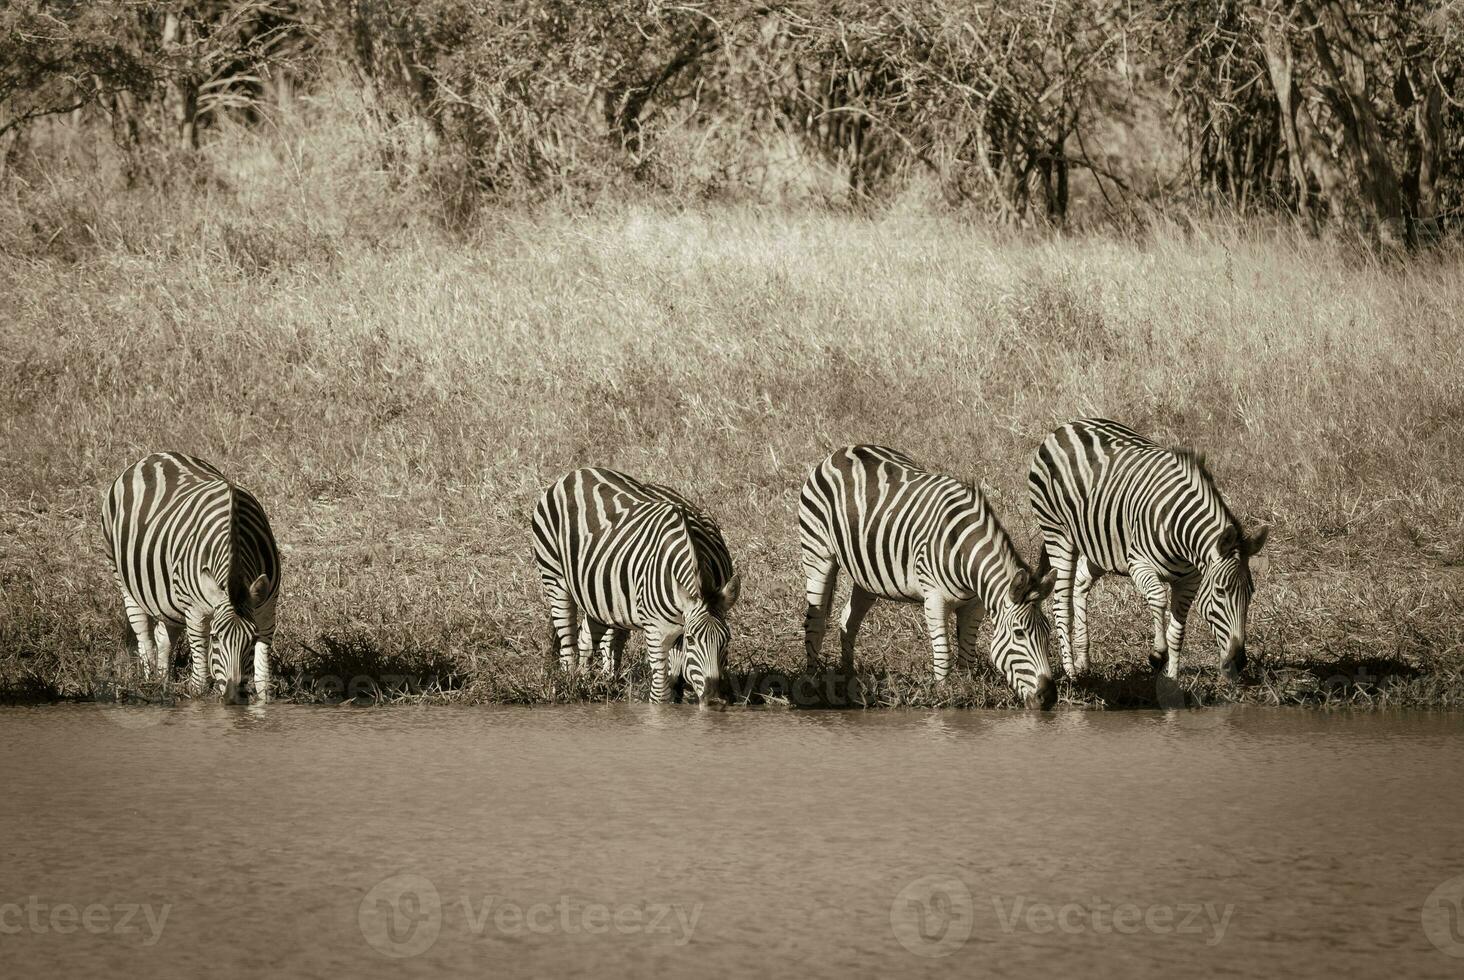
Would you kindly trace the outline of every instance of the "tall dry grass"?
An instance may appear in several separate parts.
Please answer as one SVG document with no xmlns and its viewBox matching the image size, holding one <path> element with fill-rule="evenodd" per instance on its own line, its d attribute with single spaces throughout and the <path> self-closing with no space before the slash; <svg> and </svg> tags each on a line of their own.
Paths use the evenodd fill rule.
<svg viewBox="0 0 1464 980">
<path fill-rule="evenodd" d="M 0 676 L 8 690 L 87 695 L 118 681 L 125 625 L 98 539 L 100 495 L 116 472 L 146 452 L 167 447 L 201 454 L 256 491 L 270 513 L 285 556 L 278 650 L 282 674 L 301 691 L 316 674 L 435 676 L 485 698 L 621 696 L 624 686 L 566 682 L 545 670 L 546 626 L 526 530 L 537 490 L 570 467 L 602 463 L 681 488 L 720 519 L 746 583 L 734 619 L 733 668 L 751 675 L 800 668 L 802 596 L 794 507 L 805 472 L 833 447 L 860 440 L 888 444 L 985 487 L 1023 547 L 1036 548 L 1023 484 L 1028 456 L 1051 426 L 1078 415 L 1109 415 L 1164 441 L 1204 449 L 1228 502 L 1246 522 L 1275 525 L 1252 617 L 1261 691 L 1334 673 L 1396 676 L 1420 701 L 1458 702 L 1464 646 L 1457 566 L 1464 561 L 1464 360 L 1460 340 L 1464 264 L 1456 251 L 1389 264 L 1276 227 L 1157 221 L 1140 235 L 1035 236 L 899 209 L 876 215 L 646 202 L 567 211 L 487 212 L 447 233 L 432 190 L 373 170 L 370 141 L 341 122 L 226 133 L 208 147 L 210 179 L 120 192 L 105 178 L 105 146 L 72 145 L 6 185 L 0 204 L 0 560 Z M 957 697 L 924 684 L 929 655 L 917 614 L 881 604 L 866 625 L 858 658 L 884 703 L 1005 703 L 999 686 L 980 682 Z M 1148 616 L 1126 582 L 1103 584 L 1093 604 L 1095 658 L 1109 665 L 1110 692 L 1064 687 L 1071 701 L 1121 701 L 1144 661 Z M 1214 668 L 1214 646 L 1196 618 L 1183 666 Z"/>
</svg>

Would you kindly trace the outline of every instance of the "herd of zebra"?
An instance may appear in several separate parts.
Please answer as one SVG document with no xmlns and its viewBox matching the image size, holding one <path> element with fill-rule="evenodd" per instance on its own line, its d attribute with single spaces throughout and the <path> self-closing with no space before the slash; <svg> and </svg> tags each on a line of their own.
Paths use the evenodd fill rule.
<svg viewBox="0 0 1464 980">
<path fill-rule="evenodd" d="M 840 569 L 852 582 L 840 619 L 841 670 L 852 672 L 855 635 L 876 598 L 923 604 L 937 682 L 951 672 L 950 618 L 954 613 L 957 666 L 975 666 L 977 628 L 985 615 L 993 620 L 989 658 L 1028 707 L 1051 708 L 1056 698 L 1044 601 L 1051 594 L 1063 670 L 1076 676 L 1088 667 L 1087 595 L 1105 572 L 1131 576 L 1150 608 L 1154 626 L 1152 666 L 1175 678 L 1188 612 L 1196 597 L 1221 649 L 1221 669 L 1234 679 L 1246 664 L 1247 611 L 1254 590 L 1249 561 L 1266 542 L 1267 527 L 1246 535 L 1198 455 L 1162 447 L 1109 419 L 1084 419 L 1058 427 L 1039 445 L 1028 470 L 1030 501 L 1044 540 L 1038 569 L 1029 568 L 978 487 L 928 470 L 897 450 L 861 444 L 837 450 L 815 467 L 801 491 L 798 512 L 800 548 L 806 581 L 805 650 L 810 671 L 820 670 L 820 651 Z M 739 597 L 740 580 L 718 523 L 676 491 L 592 466 L 569 473 L 543 491 L 532 517 L 533 548 L 563 670 L 581 669 L 598 650 L 604 670 L 616 672 L 630 630 L 643 631 L 652 678 L 651 701 L 679 700 L 687 688 L 704 703 L 724 697 L 729 613 Z M 198 457 L 155 452 L 127 469 L 113 483 L 104 505 L 103 532 L 145 674 L 168 679 L 174 641 L 186 631 L 194 694 L 221 688 L 227 701 L 246 699 L 245 659 L 252 649 L 253 694 L 266 700 L 281 560 L 265 512 L 255 497 Z"/>
</svg>

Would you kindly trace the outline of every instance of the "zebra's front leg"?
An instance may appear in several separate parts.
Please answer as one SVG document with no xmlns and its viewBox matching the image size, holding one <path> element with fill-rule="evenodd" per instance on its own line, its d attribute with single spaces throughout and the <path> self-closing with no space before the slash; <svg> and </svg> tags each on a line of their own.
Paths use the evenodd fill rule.
<svg viewBox="0 0 1464 980">
<path fill-rule="evenodd" d="M 1149 658 L 1150 667 L 1155 671 L 1164 670 L 1169 678 L 1177 677 L 1177 661 L 1167 643 L 1166 630 L 1169 606 L 1169 599 L 1165 584 L 1161 579 L 1156 568 L 1146 562 L 1131 562 L 1131 573 L 1134 582 L 1143 595 L 1151 613 L 1153 624 L 1153 652 Z"/>
<path fill-rule="evenodd" d="M 606 624 L 586 614 L 583 618 L 578 635 L 577 652 L 577 667 L 587 667 L 591 662 L 593 653 L 599 648 L 607 630 Z"/>
<path fill-rule="evenodd" d="M 979 599 L 973 598 L 956 610 L 956 630 L 958 649 L 958 662 L 961 669 L 968 673 L 973 671 L 978 658 L 977 640 L 978 630 L 984 615 L 984 607 Z"/>
<path fill-rule="evenodd" d="M 156 675 L 165 683 L 170 676 L 172 664 L 174 631 L 165 620 L 157 619 L 153 632 L 156 648 Z"/>
<path fill-rule="evenodd" d="M 1188 613 L 1198 588 L 1200 576 L 1197 572 L 1172 582 L 1169 588 L 1168 619 L 1166 631 L 1166 638 L 1168 654 L 1167 675 L 1172 679 L 1177 677 L 1178 661 L 1184 638 Z"/>
<path fill-rule="evenodd" d="M 951 655 L 948 618 L 949 606 L 945 597 L 938 594 L 931 594 L 924 599 L 924 612 L 928 634 L 931 641 L 935 680 L 940 683 L 949 676 Z"/>
<path fill-rule="evenodd" d="M 186 629 L 190 652 L 190 672 L 189 691 L 195 697 L 211 692 L 213 685 L 209 664 L 211 641 L 211 618 L 207 613 L 199 614 L 190 613 L 187 618 Z"/>
<path fill-rule="evenodd" d="M 602 668 L 606 674 L 612 677 L 618 676 L 621 668 L 621 657 L 629 635 L 627 630 L 609 625 L 603 633 L 598 646 L 602 662 Z"/>
<path fill-rule="evenodd" d="M 654 704 L 664 703 L 669 699 L 670 687 L 668 680 L 668 649 L 663 642 L 664 638 L 661 630 L 653 626 L 645 629 L 647 655 L 651 671 L 651 691 L 650 702 Z"/>
<path fill-rule="evenodd" d="M 267 609 L 262 606 L 255 611 L 255 619 L 258 632 L 254 649 L 253 670 L 253 684 L 255 695 L 261 703 L 269 701 L 271 676 L 269 662 L 269 655 L 272 645 L 274 626 L 273 599 L 269 599 Z"/>
<path fill-rule="evenodd" d="M 806 577 L 805 649 L 807 668 L 811 673 L 819 671 L 821 664 L 820 652 L 833 599 L 837 578 L 837 563 L 835 558 L 804 553 L 803 561 Z"/>
<path fill-rule="evenodd" d="M 1075 546 L 1063 539 L 1054 537 L 1045 539 L 1045 548 L 1049 563 L 1057 573 L 1053 596 L 1053 620 L 1058 639 L 1063 670 L 1070 678 L 1076 676 L 1072 633 L 1075 565 L 1083 560 L 1077 553 Z M 1086 667 L 1086 646 L 1084 661 Z"/>
<path fill-rule="evenodd" d="M 841 654 L 841 673 L 846 677 L 853 675 L 853 656 L 856 636 L 864 618 L 875 600 L 875 596 L 856 585 L 852 586 L 849 598 L 841 613 L 840 632 Z"/>
<path fill-rule="evenodd" d="M 1071 591 L 1071 624 L 1073 669 L 1079 674 L 1087 673 L 1089 660 L 1089 636 L 1087 620 L 1087 609 L 1089 594 L 1093 586 L 1101 576 L 1101 571 L 1089 560 L 1080 555 L 1076 558 Z"/>
</svg>

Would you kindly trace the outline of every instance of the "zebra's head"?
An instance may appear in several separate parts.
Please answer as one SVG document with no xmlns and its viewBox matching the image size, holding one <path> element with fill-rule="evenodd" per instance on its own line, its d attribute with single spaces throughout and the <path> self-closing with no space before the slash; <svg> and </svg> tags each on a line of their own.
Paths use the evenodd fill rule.
<svg viewBox="0 0 1464 980">
<path fill-rule="evenodd" d="M 222 687 L 226 702 L 235 703 L 248 698 L 243 689 L 243 666 L 257 639 L 257 629 L 253 617 L 253 608 L 268 598 L 270 582 L 266 576 L 261 575 L 250 584 L 241 602 L 235 602 L 226 590 L 220 587 L 210 571 L 205 568 L 200 580 L 203 597 L 212 609 L 210 633 L 209 678 L 212 685 Z"/>
<path fill-rule="evenodd" d="M 718 591 L 702 600 L 683 594 L 681 607 L 687 611 L 682 637 L 671 652 L 671 675 L 689 685 L 701 703 L 717 703 L 724 699 L 726 650 L 732 636 L 725 620 L 738 597 L 740 589 L 740 575 L 734 574 Z"/>
<path fill-rule="evenodd" d="M 1250 535 L 1244 535 L 1236 524 L 1228 523 L 1211 551 L 1203 568 L 1197 596 L 1201 612 L 1211 627 L 1222 654 L 1222 668 L 1233 678 L 1245 668 L 1247 661 L 1246 649 L 1248 608 L 1255 589 L 1250 569 L 1251 558 L 1262 550 L 1270 529 L 1264 526 Z"/>
<path fill-rule="evenodd" d="M 1018 567 L 1012 574 L 1006 591 L 993 614 L 993 631 L 991 643 L 991 659 L 1002 672 L 1011 686 L 1029 707 L 1051 708 L 1056 700 L 1056 691 L 1049 660 L 1051 632 L 1049 621 L 1042 608 L 1042 603 L 1055 586 L 1056 570 L 1050 570 L 1041 578 L 1034 577 L 1027 569 Z"/>
</svg>

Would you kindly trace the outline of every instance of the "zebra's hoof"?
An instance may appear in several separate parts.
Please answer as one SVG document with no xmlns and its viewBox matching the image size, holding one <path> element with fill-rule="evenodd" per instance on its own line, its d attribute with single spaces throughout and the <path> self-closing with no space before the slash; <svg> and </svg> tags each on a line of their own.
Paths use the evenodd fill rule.
<svg viewBox="0 0 1464 980">
<path fill-rule="evenodd" d="M 1152 670 L 1156 673 L 1163 671 L 1167 664 L 1167 659 L 1165 656 L 1151 653 L 1147 659 Z"/>
</svg>

